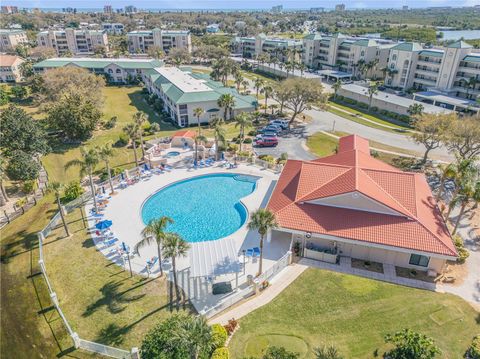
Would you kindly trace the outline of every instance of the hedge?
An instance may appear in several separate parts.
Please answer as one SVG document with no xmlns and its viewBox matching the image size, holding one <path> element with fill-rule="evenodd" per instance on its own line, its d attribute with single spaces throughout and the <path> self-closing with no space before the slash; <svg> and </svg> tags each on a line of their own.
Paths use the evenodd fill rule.
<svg viewBox="0 0 480 359">
<path fill-rule="evenodd" d="M 212 354 L 211 359 L 230 359 L 230 356 L 229 349 L 225 347 L 221 347 L 223 348 L 217 348 Z"/>
<path fill-rule="evenodd" d="M 214 324 L 211 326 L 212 332 L 212 342 L 215 348 L 220 348 L 224 346 L 226 342 L 228 335 L 226 330 L 222 325 L 218 324 Z"/>
</svg>

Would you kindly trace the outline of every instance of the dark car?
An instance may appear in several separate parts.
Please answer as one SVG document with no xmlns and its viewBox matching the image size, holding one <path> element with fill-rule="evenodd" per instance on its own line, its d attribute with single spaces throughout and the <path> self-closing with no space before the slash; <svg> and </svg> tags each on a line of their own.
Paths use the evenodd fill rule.
<svg viewBox="0 0 480 359">
<path fill-rule="evenodd" d="M 384 86 L 378 86 L 378 90 L 383 91 L 387 90 L 386 89 L 386 87 Z"/>
<path fill-rule="evenodd" d="M 262 138 L 257 140 L 255 144 L 259 147 L 276 147 L 278 144 L 278 138 L 276 137 L 262 137 Z"/>
</svg>

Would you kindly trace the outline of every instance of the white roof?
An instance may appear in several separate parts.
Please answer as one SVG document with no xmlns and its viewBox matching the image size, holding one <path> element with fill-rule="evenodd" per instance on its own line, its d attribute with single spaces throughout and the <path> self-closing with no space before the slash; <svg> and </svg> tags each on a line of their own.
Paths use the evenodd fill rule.
<svg viewBox="0 0 480 359">
<path fill-rule="evenodd" d="M 433 91 L 425 91 L 423 92 L 419 92 L 415 93 L 415 96 L 426 99 L 433 100 L 441 102 L 448 104 L 462 107 L 466 108 L 467 107 L 477 107 L 477 102 L 458 97 L 446 95 L 439 92 Z"/>
<path fill-rule="evenodd" d="M 239 272 L 240 270 L 240 264 L 238 258 L 238 254 L 235 248 L 233 240 L 229 238 L 224 238 L 222 239 L 192 243 L 189 256 L 190 260 L 191 277 L 219 276 L 225 274 Z"/>
<path fill-rule="evenodd" d="M 185 93 L 200 92 L 212 91 L 212 89 L 206 85 L 204 80 L 195 79 L 187 72 L 185 72 L 176 67 L 160 67 L 154 69 L 164 77 L 170 82 L 178 88 Z"/>
</svg>

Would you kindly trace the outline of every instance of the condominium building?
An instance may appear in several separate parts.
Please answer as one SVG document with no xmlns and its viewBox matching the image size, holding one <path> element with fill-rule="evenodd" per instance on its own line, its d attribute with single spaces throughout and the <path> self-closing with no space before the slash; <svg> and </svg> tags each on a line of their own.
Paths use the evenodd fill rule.
<svg viewBox="0 0 480 359">
<path fill-rule="evenodd" d="M 1 13 L 4 14 L 14 14 L 19 12 L 17 6 L 5 5 L 7 6 L 1 6 Z"/>
<path fill-rule="evenodd" d="M 110 5 L 104 5 L 104 14 L 112 14 L 113 12 L 112 6 Z"/>
<path fill-rule="evenodd" d="M 385 84 L 390 87 L 402 89 L 410 89 L 434 91 L 448 95 L 474 101 L 480 94 L 480 52 L 473 52 L 473 47 L 466 42 L 458 41 L 444 48 L 424 49 L 419 43 L 402 43 L 392 47 L 389 54 L 388 65 L 389 70 L 386 75 Z"/>
<path fill-rule="evenodd" d="M 303 52 L 302 60 L 307 67 L 314 69 L 338 69 L 346 72 L 350 72 L 355 77 L 362 77 L 362 75 L 367 75 L 371 77 L 382 77 L 382 69 L 386 67 L 388 58 L 389 50 L 394 44 L 384 41 L 369 39 L 348 37 L 339 33 L 329 36 L 318 34 L 309 34 L 303 38 Z M 362 68 L 361 64 L 371 64 Z M 364 71 L 368 68 L 368 74 Z"/>
<path fill-rule="evenodd" d="M 156 28 L 152 30 L 142 30 L 129 32 L 127 35 L 128 41 L 129 52 L 134 53 L 147 53 L 149 48 L 153 47 L 157 47 L 161 49 L 167 54 L 172 48 L 178 48 L 185 49 L 189 52 L 192 52 L 191 36 L 189 31 L 175 30 L 164 30 Z"/>
<path fill-rule="evenodd" d="M 9 29 L 0 29 L 0 51 L 3 52 L 10 51 L 14 50 L 17 45 L 25 44 L 29 42 L 25 31 L 21 30 Z"/>
<path fill-rule="evenodd" d="M 161 99 L 165 110 L 176 124 L 181 127 L 186 127 L 192 125 L 196 125 L 199 119 L 200 123 L 210 123 L 213 119 L 223 117 L 223 109 L 218 107 L 218 99 L 224 94 L 229 94 L 233 96 L 235 102 L 232 112 L 232 116 L 236 116 L 239 112 L 250 112 L 255 110 L 256 99 L 252 96 L 240 95 L 234 88 L 224 87 L 221 83 L 211 80 L 208 74 L 192 73 L 186 68 L 181 69 L 174 67 L 158 67 L 153 70 L 149 70 L 144 79 L 145 85 L 150 92 L 155 94 Z M 198 118 L 194 113 L 195 108 L 202 108 L 204 113 Z"/>
<path fill-rule="evenodd" d="M 304 43 L 300 40 L 268 37 L 264 34 L 260 34 L 254 37 L 237 37 L 233 39 L 234 52 L 241 54 L 245 58 L 254 58 L 263 53 L 268 53 L 272 56 L 276 57 L 279 61 L 285 62 L 290 60 L 293 56 L 300 54 Z"/>
<path fill-rule="evenodd" d="M 335 5 L 335 11 L 345 11 L 346 7 L 345 4 L 339 4 Z"/>
<path fill-rule="evenodd" d="M 124 24 L 120 23 L 102 23 L 102 26 L 103 30 L 110 34 L 116 35 L 123 34 L 124 30 Z"/>
<path fill-rule="evenodd" d="M 41 73 L 50 69 L 68 66 L 84 68 L 96 74 L 105 76 L 109 82 L 120 83 L 128 83 L 135 78 L 141 77 L 142 79 L 148 71 L 163 65 L 162 61 L 151 59 L 135 59 L 121 58 L 117 59 L 97 58 L 53 58 L 39 62 L 34 65 L 34 71 L 37 73 Z"/>
<path fill-rule="evenodd" d="M 69 53 L 76 55 L 87 54 L 93 54 L 98 47 L 104 47 L 108 52 L 108 37 L 106 31 L 92 30 L 84 30 L 70 29 L 71 28 L 63 30 L 51 30 L 43 31 L 37 34 L 37 42 L 39 46 L 44 46 L 54 48 L 58 55 Z"/>
<path fill-rule="evenodd" d="M 20 65 L 25 61 L 18 56 L 6 55 L 1 54 L 0 57 L 0 82 L 18 82 L 23 80 L 20 70 Z"/>
</svg>

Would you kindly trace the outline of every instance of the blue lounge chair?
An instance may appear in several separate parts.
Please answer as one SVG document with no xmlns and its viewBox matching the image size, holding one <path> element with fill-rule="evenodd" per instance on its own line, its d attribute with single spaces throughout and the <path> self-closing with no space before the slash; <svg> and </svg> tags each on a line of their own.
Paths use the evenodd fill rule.
<svg viewBox="0 0 480 359">
<path fill-rule="evenodd" d="M 254 247 L 253 250 L 253 256 L 255 257 L 259 257 L 260 255 L 260 248 L 258 247 Z"/>
<path fill-rule="evenodd" d="M 245 255 L 248 258 L 253 257 L 254 252 L 253 249 L 249 248 L 251 249 L 247 249 Z"/>
<path fill-rule="evenodd" d="M 104 245 L 107 247 L 109 247 L 115 244 L 118 240 L 117 238 L 112 238 L 114 239 L 111 239 L 103 241 Z"/>
<path fill-rule="evenodd" d="M 158 260 L 158 256 L 157 258 L 156 256 L 151 259 L 152 260 L 147 260 L 147 268 L 150 269 L 155 265 Z"/>
</svg>

